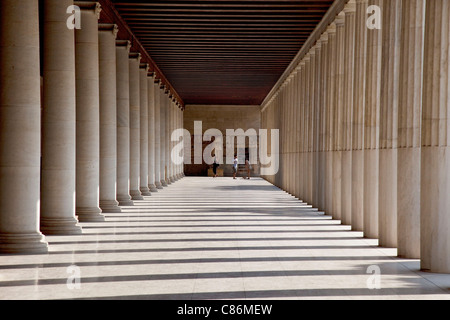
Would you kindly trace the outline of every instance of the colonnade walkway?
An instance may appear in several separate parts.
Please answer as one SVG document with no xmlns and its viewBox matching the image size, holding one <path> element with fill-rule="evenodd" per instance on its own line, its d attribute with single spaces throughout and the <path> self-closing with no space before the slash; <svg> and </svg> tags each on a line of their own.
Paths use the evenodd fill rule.
<svg viewBox="0 0 450 320">
<path fill-rule="evenodd" d="M 260 178 L 250 180 L 226 178 L 186 177 L 136 203 L 134 207 L 122 207 L 122 213 L 105 213 L 106 221 L 99 223 L 80 223 L 84 234 L 77 236 L 46 236 L 50 252 L 45 255 L 0 255 L 0 299 L 177 299 L 182 300 L 199 299 L 450 299 L 450 275 L 419 272 L 419 260 L 405 260 L 396 257 L 396 249 L 379 248 L 376 240 L 363 238 L 361 232 L 355 232 L 335 221 Z M 378 285 L 380 289 L 369 289 Z"/>
</svg>

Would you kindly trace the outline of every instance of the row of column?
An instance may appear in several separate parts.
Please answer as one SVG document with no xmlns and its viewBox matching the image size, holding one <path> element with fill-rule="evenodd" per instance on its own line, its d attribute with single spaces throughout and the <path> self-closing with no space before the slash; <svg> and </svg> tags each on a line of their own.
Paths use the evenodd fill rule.
<svg viewBox="0 0 450 320">
<path fill-rule="evenodd" d="M 120 212 L 120 205 L 133 205 L 133 200 L 138 200 L 183 177 L 183 165 L 175 165 L 171 160 L 171 130 L 182 127 L 182 113 L 170 91 L 156 79 L 146 63 L 141 63 L 141 54 L 130 52 L 130 41 L 117 39 L 118 27 L 113 24 L 99 24 L 100 5 L 95 2 L 64 0 L 44 0 L 42 13 L 39 13 L 39 0 L 5 0 L 0 3 L 1 34 L 0 85 L 2 92 L 0 99 L 0 228 L 0 253 L 42 253 L 48 250 L 44 235 L 78 234 L 82 232 L 79 222 L 105 221 L 102 212 Z M 81 8 L 81 29 L 71 30 L 67 25 L 67 8 L 74 4 Z M 39 14 L 43 15 L 43 35 L 39 34 Z M 41 90 L 40 54 L 43 54 L 42 97 Z M 39 43 L 39 37 L 43 36 L 43 49 Z"/>
<path fill-rule="evenodd" d="M 280 128 L 280 170 L 276 175 L 264 177 L 268 180 L 346 224 L 352 226 L 352 230 L 363 231 L 365 237 L 379 239 L 380 246 L 398 248 L 398 255 L 407 258 L 420 258 L 422 270 L 450 273 L 450 183 L 449 140 L 450 124 L 446 117 L 450 109 L 449 88 L 450 64 L 450 2 L 443 0 L 350 0 L 329 26 L 276 93 L 262 109 L 262 128 Z M 381 19 L 380 28 L 371 28 L 372 19 Z M 381 9 L 380 17 L 370 10 L 373 6 Z"/>
</svg>

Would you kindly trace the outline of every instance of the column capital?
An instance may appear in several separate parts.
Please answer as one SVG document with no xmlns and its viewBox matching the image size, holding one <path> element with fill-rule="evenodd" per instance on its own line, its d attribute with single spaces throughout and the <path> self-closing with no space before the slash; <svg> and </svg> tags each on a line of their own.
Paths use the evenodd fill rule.
<svg viewBox="0 0 450 320">
<path fill-rule="evenodd" d="M 138 60 L 139 63 L 141 59 L 141 53 L 137 52 L 130 52 L 129 55 L 129 59 L 134 60 L 134 59 Z"/>
<path fill-rule="evenodd" d="M 86 10 L 94 10 L 94 12 L 97 16 L 98 19 L 100 19 L 100 14 L 102 10 L 101 5 L 99 2 L 93 1 L 74 1 L 74 5 L 76 5 L 81 8 L 79 9 Z"/>
<path fill-rule="evenodd" d="M 336 22 L 333 22 L 328 26 L 327 31 L 329 35 L 335 35 L 336 33 Z"/>
<path fill-rule="evenodd" d="M 116 47 L 122 47 L 126 48 L 128 52 L 130 52 L 131 46 L 131 42 L 128 40 L 116 40 Z"/>
<path fill-rule="evenodd" d="M 148 73 L 150 65 L 147 63 L 140 63 L 139 68 L 143 70 Z"/>
<path fill-rule="evenodd" d="M 117 38 L 117 36 L 119 29 L 118 25 L 114 24 L 99 23 L 98 28 L 99 32 L 112 32 L 115 38 Z"/>
<path fill-rule="evenodd" d="M 336 18 L 335 22 L 337 27 L 343 27 L 345 23 L 345 15 L 344 11 L 341 11 L 336 17 Z"/>
<path fill-rule="evenodd" d="M 356 13 L 356 0 L 351 0 L 345 5 L 343 10 L 346 15 L 349 14 Z"/>
</svg>

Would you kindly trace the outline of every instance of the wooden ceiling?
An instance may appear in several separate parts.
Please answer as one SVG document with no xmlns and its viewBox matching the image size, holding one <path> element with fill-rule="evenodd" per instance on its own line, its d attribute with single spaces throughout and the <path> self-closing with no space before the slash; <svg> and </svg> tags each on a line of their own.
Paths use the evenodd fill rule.
<svg viewBox="0 0 450 320">
<path fill-rule="evenodd" d="M 153 0 L 146 1 L 140 0 L 112 0 L 117 11 L 162 72 L 186 104 L 259 105 L 264 99 L 333 3 L 333 0 L 311 0 L 307 1 L 289 0 Z"/>
</svg>

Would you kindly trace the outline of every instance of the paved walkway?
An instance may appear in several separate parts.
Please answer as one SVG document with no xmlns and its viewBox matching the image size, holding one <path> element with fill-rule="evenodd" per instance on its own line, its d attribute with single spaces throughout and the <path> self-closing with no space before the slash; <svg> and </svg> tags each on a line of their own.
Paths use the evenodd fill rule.
<svg viewBox="0 0 450 320">
<path fill-rule="evenodd" d="M 122 214 L 106 214 L 106 223 L 83 223 L 83 236 L 47 236 L 51 252 L 46 255 L 0 256 L 0 299 L 64 299 L 69 298 L 120 299 L 407 299 L 450 299 L 450 276 L 419 272 L 419 261 L 396 259 L 396 249 L 377 248 L 377 241 L 362 238 L 361 232 L 352 232 L 348 226 L 343 226 L 261 179 L 202 178 L 186 177 L 131 207 L 124 208 Z M 372 290 L 367 287 L 377 285 L 376 271 L 381 273 L 379 280 L 380 289 Z M 80 275 L 79 288 L 75 276 Z"/>
</svg>

